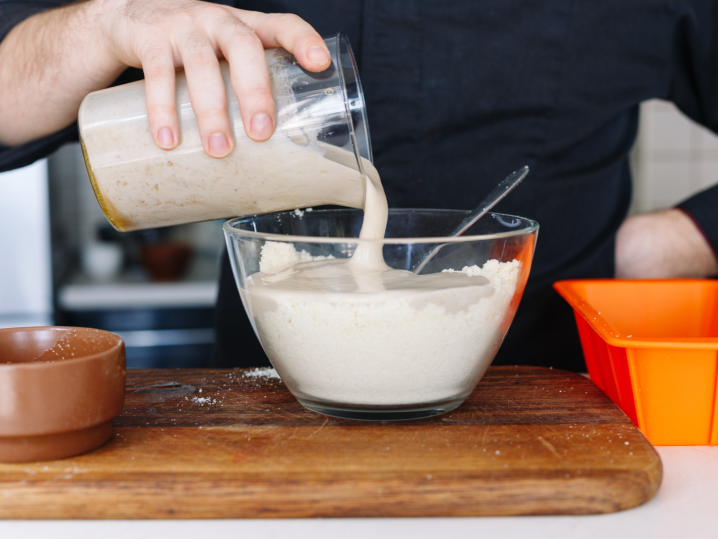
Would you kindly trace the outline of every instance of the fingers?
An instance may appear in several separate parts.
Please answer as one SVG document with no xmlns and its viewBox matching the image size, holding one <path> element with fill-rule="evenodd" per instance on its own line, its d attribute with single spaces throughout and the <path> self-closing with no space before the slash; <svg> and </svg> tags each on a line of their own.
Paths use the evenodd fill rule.
<svg viewBox="0 0 718 539">
<path fill-rule="evenodd" d="M 267 14 L 243 11 L 240 16 L 241 20 L 255 32 L 265 48 L 282 47 L 291 52 L 305 69 L 315 72 L 323 71 L 329 67 L 331 59 L 325 42 L 311 25 L 296 15 L 288 14 Z"/>
<path fill-rule="evenodd" d="M 232 85 L 239 102 L 240 111 L 247 136 L 256 141 L 264 141 L 271 137 L 275 126 L 275 110 L 266 60 L 262 43 L 252 30 L 235 17 L 229 17 L 222 21 L 222 26 L 217 32 L 218 44 L 224 56 L 229 62 Z"/>
<path fill-rule="evenodd" d="M 228 117 L 225 89 L 220 72 L 217 55 L 206 34 L 200 31 L 193 29 L 180 36 L 177 45 L 186 74 L 191 103 L 198 122 L 198 126 L 204 150 L 210 157 L 223 158 L 233 151 L 234 144 Z"/>
<path fill-rule="evenodd" d="M 167 43 L 148 43 L 141 54 L 141 61 L 145 77 L 145 95 L 150 131 L 157 146 L 165 150 L 171 150 L 177 146 L 179 139 L 179 132 L 175 101 L 175 71 L 171 48 Z"/>
<path fill-rule="evenodd" d="M 145 72 L 148 119 L 153 138 L 158 147 L 167 150 L 175 148 L 180 141 L 175 98 L 175 68 L 184 67 L 191 101 L 205 152 L 212 157 L 221 158 L 233 152 L 234 144 L 229 118 L 226 93 L 217 58 L 223 56 L 229 61 L 231 82 L 239 102 L 240 111 L 247 136 L 256 141 L 264 141 L 271 137 L 275 126 L 275 110 L 264 48 L 283 47 L 292 53 L 305 69 L 316 72 L 329 68 L 331 61 L 325 42 L 310 25 L 297 16 L 282 14 L 269 15 L 198 2 L 188 6 L 180 6 L 155 18 L 151 17 L 154 8 L 150 6 L 148 15 L 127 22 L 127 33 L 131 38 L 123 37 L 121 42 L 145 43 L 135 48 L 126 45 L 122 50 L 128 64 L 134 65 L 138 58 Z"/>
</svg>

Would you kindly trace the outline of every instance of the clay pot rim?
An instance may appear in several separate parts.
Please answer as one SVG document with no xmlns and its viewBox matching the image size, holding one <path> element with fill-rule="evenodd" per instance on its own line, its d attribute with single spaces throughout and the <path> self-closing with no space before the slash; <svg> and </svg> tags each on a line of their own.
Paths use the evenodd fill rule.
<svg viewBox="0 0 718 539">
<path fill-rule="evenodd" d="M 8 363 L 0 363 L 0 373 L 6 371 L 21 369 L 31 370 L 46 369 L 54 367 L 66 366 L 99 359 L 115 351 L 124 345 L 122 338 L 114 333 L 104 330 L 92 328 L 65 326 L 34 326 L 30 327 L 10 328 L 0 329 L 0 334 L 16 332 L 33 332 L 43 330 L 83 330 L 105 334 L 116 341 L 113 345 L 105 350 L 93 354 L 47 362 L 30 362 Z"/>
</svg>

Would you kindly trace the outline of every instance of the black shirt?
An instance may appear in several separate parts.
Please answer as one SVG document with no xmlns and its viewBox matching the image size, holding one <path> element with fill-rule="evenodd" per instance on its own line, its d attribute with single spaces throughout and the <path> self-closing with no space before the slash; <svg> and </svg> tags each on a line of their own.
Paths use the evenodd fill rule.
<svg viewBox="0 0 718 539">
<path fill-rule="evenodd" d="M 354 48 L 364 88 L 375 159 L 391 207 L 473 208 L 502 177 L 525 164 L 532 168 L 528 179 L 495 209 L 537 220 L 542 227 L 530 279 L 514 323 L 495 363 L 539 364 L 571 369 L 585 368 L 571 310 L 550 287 L 559 279 L 612 277 L 614 273 L 614 238 L 631 202 L 631 182 L 628 155 L 636 135 L 639 102 L 655 97 L 672 101 L 691 118 L 712 130 L 718 130 L 718 2 L 704 0 L 455 0 L 451 2 L 419 2 L 415 0 L 306 1 L 237 1 L 237 7 L 268 12 L 295 12 L 324 34 L 345 30 Z M 225 259 L 218 305 L 218 345 L 213 361 L 217 366 L 263 364 L 267 361 L 248 325 Z M 27 164 L 77 136 L 75 127 L 18 148 L 0 148 L 0 171 Z M 718 188 L 711 188 L 681 204 L 703 231 L 715 251 L 718 247 Z M 0 31 L 5 32 L 25 17 L 58 2 L 0 2 Z"/>
</svg>

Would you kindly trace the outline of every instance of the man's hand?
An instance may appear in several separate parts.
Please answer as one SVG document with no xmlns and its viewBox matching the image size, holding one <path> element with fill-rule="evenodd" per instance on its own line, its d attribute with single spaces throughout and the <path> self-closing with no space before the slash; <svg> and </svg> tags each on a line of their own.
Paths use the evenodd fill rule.
<svg viewBox="0 0 718 539">
<path fill-rule="evenodd" d="M 626 219 L 617 233 L 615 260 L 617 278 L 638 279 L 693 277 L 706 277 L 718 274 L 718 262 L 710 246 L 701 232 L 687 215 L 680 210 L 672 209 L 654 213 L 635 216 Z"/>
<path fill-rule="evenodd" d="M 0 107 L 0 143 L 16 145 L 50 134 L 72 123 L 76 118 L 80 103 L 87 93 L 107 86 L 128 66 L 141 67 L 145 72 L 147 106 L 151 132 L 157 145 L 168 150 L 177 146 L 179 137 L 175 100 L 175 70 L 183 67 L 186 72 L 191 101 L 196 115 L 205 152 L 212 157 L 223 158 L 233 149 L 225 92 L 217 59 L 226 58 L 229 62 L 232 85 L 237 96 L 247 136 L 261 142 L 270 137 L 275 127 L 274 107 L 263 49 L 282 46 L 295 55 L 302 66 L 311 71 L 322 71 L 329 66 L 330 58 L 323 40 L 309 24 L 294 15 L 256 13 L 193 0 L 91 0 L 34 15 L 14 28 L 0 45 L 0 89 L 4 102 Z"/>
</svg>

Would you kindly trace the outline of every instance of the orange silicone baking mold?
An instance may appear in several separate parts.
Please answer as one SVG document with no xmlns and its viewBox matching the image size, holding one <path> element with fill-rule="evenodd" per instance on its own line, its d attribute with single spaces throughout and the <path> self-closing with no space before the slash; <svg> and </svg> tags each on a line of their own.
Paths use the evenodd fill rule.
<svg viewBox="0 0 718 539">
<path fill-rule="evenodd" d="M 654 445 L 718 445 L 718 423 L 716 419 L 716 392 L 718 353 L 718 281 L 694 279 L 669 280 L 577 280 L 556 282 L 554 287 L 573 308 L 590 377 L 630 418 Z"/>
</svg>

